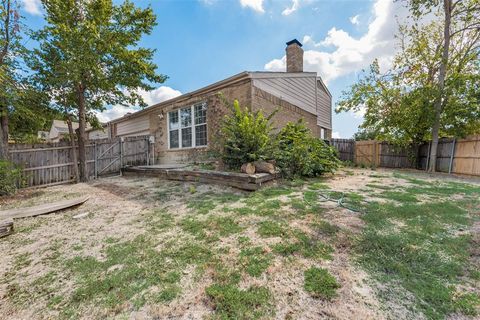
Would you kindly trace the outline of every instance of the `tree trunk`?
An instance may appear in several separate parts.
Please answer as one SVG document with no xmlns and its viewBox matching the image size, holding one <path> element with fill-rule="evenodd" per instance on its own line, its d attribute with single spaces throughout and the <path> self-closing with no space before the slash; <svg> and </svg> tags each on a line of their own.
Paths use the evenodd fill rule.
<svg viewBox="0 0 480 320">
<path fill-rule="evenodd" d="M 255 166 L 251 163 L 246 163 L 241 166 L 241 171 L 242 173 L 253 174 L 255 173 Z"/>
<path fill-rule="evenodd" d="M 434 123 L 432 129 L 432 143 L 430 153 L 430 163 L 428 171 L 431 172 L 436 172 L 436 163 L 440 126 L 440 120 L 443 107 L 446 99 L 444 91 L 447 67 L 449 59 L 450 37 L 451 16 L 452 2 L 451 0 L 444 0 L 444 14 L 445 18 L 444 25 L 444 44 L 441 63 L 439 68 L 438 91 L 438 96 L 435 101 L 434 106 L 435 117 L 434 118 Z"/>
<path fill-rule="evenodd" d="M 88 180 L 86 162 L 86 143 L 87 139 L 85 129 L 86 131 L 86 112 L 85 93 L 85 89 L 81 83 L 77 86 L 78 106 L 79 126 L 77 134 L 78 136 L 79 172 L 79 176 L 80 182 L 85 182 Z"/>
<path fill-rule="evenodd" d="M 6 107 L 0 107 L 0 160 L 8 160 L 9 158 L 8 147 L 8 111 Z"/>
<path fill-rule="evenodd" d="M 9 52 L 11 32 L 10 20 L 12 16 L 11 2 L 12 1 L 8 0 L 3 2 L 2 8 L 4 12 L 2 16 L 3 21 L 2 22 L 4 30 L 3 35 L 2 47 L 0 50 L 0 66 L 4 66 L 4 60 Z M 5 105 L 0 105 L 0 160 L 9 160 L 8 145 L 8 111 L 6 103 Z"/>
<path fill-rule="evenodd" d="M 263 161 L 256 161 L 252 164 L 254 164 L 256 171 L 256 172 L 263 173 L 275 174 L 275 166 L 271 163 Z"/>
<path fill-rule="evenodd" d="M 72 124 L 71 116 L 69 114 L 67 117 L 67 122 L 71 144 L 72 150 L 72 156 L 74 164 L 73 168 L 74 170 L 75 180 L 78 184 L 79 180 L 79 173 L 78 160 L 76 147 L 75 140 L 75 135 Z"/>
</svg>

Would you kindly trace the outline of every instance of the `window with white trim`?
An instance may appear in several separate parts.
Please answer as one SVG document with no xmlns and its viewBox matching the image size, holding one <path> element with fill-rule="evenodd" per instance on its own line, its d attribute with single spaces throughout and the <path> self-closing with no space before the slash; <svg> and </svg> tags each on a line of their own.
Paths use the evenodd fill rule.
<svg viewBox="0 0 480 320">
<path fill-rule="evenodd" d="M 173 111 L 168 113 L 169 146 L 169 149 L 187 148 L 205 146 L 207 145 L 207 126 L 206 122 L 207 112 L 207 107 L 206 103 L 200 103 Z"/>
</svg>

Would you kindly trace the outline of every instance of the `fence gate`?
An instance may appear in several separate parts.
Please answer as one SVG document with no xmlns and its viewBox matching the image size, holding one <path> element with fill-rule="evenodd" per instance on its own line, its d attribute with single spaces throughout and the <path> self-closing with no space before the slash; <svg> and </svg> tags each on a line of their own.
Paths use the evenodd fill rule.
<svg viewBox="0 0 480 320">
<path fill-rule="evenodd" d="M 379 166 L 379 144 L 374 140 L 370 140 L 368 141 L 357 141 L 355 145 L 355 162 L 358 164 L 362 164 L 368 166 Z"/>
<path fill-rule="evenodd" d="M 120 174 L 121 169 L 122 157 L 122 148 L 120 139 L 115 139 L 110 142 L 98 143 L 94 143 L 94 175 L 96 179 L 99 176 L 113 174 Z"/>
<path fill-rule="evenodd" d="M 121 168 L 127 165 L 148 165 L 149 163 L 150 154 L 149 150 L 150 140 L 148 136 L 140 136 L 136 137 L 130 137 L 118 138 L 101 142 L 94 142 L 94 174 L 95 178 L 104 175 L 109 175 L 120 174 Z"/>
</svg>

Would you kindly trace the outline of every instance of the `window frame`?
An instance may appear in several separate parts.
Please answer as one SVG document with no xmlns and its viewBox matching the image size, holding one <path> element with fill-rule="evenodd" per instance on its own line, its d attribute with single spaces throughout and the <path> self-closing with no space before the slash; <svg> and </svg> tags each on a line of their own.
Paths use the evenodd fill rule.
<svg viewBox="0 0 480 320">
<path fill-rule="evenodd" d="M 197 148 L 206 148 L 208 145 L 208 132 L 207 115 L 205 115 L 205 122 L 200 124 L 196 124 L 195 113 L 195 106 L 204 105 L 209 109 L 206 102 L 200 102 L 187 106 L 181 107 L 177 109 L 173 110 L 167 112 L 167 133 L 168 149 L 173 151 L 178 150 L 185 150 Z M 205 125 L 207 136 L 207 141 L 205 145 L 196 145 L 196 130 L 195 130 L 197 126 L 202 126 Z M 182 129 L 186 128 L 191 128 L 192 133 L 191 136 L 192 141 L 190 147 L 182 147 Z M 191 122 L 190 126 L 182 127 L 181 118 L 181 111 L 190 108 Z M 177 113 L 178 123 L 178 128 L 176 129 L 170 130 L 170 114 L 175 112 Z M 170 133 L 172 131 L 178 131 L 178 147 L 171 148 Z"/>
</svg>

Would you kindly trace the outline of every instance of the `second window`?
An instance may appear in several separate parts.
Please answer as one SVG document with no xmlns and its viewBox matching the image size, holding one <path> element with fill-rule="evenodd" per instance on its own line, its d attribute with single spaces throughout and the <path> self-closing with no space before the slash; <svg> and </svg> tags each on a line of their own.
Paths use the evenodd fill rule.
<svg viewBox="0 0 480 320">
<path fill-rule="evenodd" d="M 198 147 L 207 145 L 207 126 L 206 122 L 207 112 L 207 107 L 206 103 L 200 103 L 192 106 L 169 112 L 168 115 L 169 139 L 169 149 Z"/>
</svg>

